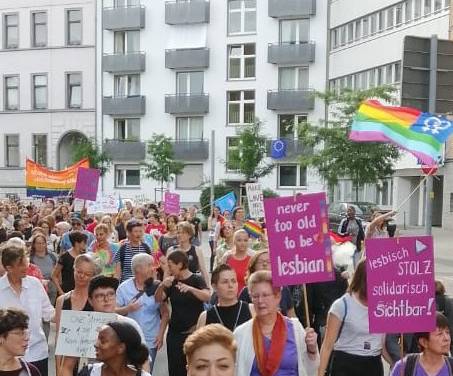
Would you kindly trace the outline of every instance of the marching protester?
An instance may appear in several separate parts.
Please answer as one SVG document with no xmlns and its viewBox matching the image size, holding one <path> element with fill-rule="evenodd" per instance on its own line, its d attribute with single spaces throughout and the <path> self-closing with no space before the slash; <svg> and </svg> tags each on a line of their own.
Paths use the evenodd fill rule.
<svg viewBox="0 0 453 376">
<path fill-rule="evenodd" d="M 7 309 L 0 309 L 0 375 L 13 375 L 36 376 L 43 376 L 38 368 L 31 363 L 22 359 L 29 345 L 30 338 L 28 328 L 29 318 L 25 312 L 12 308 Z"/>
<path fill-rule="evenodd" d="M 217 242 L 219 234 L 220 229 L 220 225 L 224 222 L 224 218 L 220 215 L 220 210 L 218 207 L 214 207 L 211 214 L 208 219 L 208 230 L 209 232 L 208 241 L 211 253 L 210 260 L 210 272 L 212 272 L 214 263 L 215 255 L 215 251 L 217 247 Z"/>
<path fill-rule="evenodd" d="M 234 245 L 234 230 L 232 222 L 226 219 L 220 226 L 219 232 L 219 236 L 217 242 L 217 246 L 215 252 L 214 264 L 213 267 L 215 268 L 222 263 L 223 258 L 225 253 L 233 249 Z"/>
<path fill-rule="evenodd" d="M 189 209 L 187 219 L 188 222 L 193 226 L 194 232 L 194 233 L 191 240 L 192 244 L 196 246 L 200 246 L 201 245 L 202 237 L 202 232 L 201 221 L 199 217 L 197 217 L 197 213 L 198 209 L 195 205 L 193 205 L 189 207 Z"/>
<path fill-rule="evenodd" d="M 248 281 L 249 289 L 255 312 L 255 317 L 240 326 L 235 330 L 234 334 L 238 344 L 238 356 L 236 364 L 236 376 L 287 374 L 292 375 L 316 375 L 319 363 L 319 357 L 316 334 L 312 328 L 304 329 L 298 319 L 284 317 L 279 311 L 279 305 L 281 298 L 280 288 L 273 287 L 270 271 L 258 271 L 251 275 Z"/>
<path fill-rule="evenodd" d="M 73 247 L 72 240 L 71 242 L 70 234 L 74 231 L 82 232 L 87 238 L 85 242 L 87 246 L 95 239 L 93 234 L 83 228 L 83 222 L 79 214 L 72 214 L 71 219 L 71 231 L 64 233 L 60 241 L 60 252 L 64 252 L 67 251 Z"/>
<path fill-rule="evenodd" d="M 108 230 L 107 239 L 111 242 L 115 243 L 119 241 L 118 233 L 113 224 L 113 220 L 111 216 L 109 215 L 104 215 L 101 220 L 99 224 L 104 224 L 106 225 Z"/>
<path fill-rule="evenodd" d="M 356 251 L 354 255 L 354 266 L 356 266 L 360 258 L 362 247 L 362 243 L 365 238 L 364 228 L 361 220 L 356 217 L 356 210 L 354 206 L 348 206 L 347 211 L 346 217 L 341 220 L 338 230 L 339 235 L 348 235 L 352 237 L 351 241 L 356 247 Z"/>
<path fill-rule="evenodd" d="M 88 248 L 87 252 L 91 254 L 96 258 L 98 263 L 102 269 L 102 274 L 108 276 L 115 276 L 115 265 L 113 261 L 115 255 L 119 248 L 118 244 L 109 241 L 109 229 L 108 225 L 104 223 L 100 223 L 95 227 L 94 231 L 96 239 Z"/>
<path fill-rule="evenodd" d="M 177 245 L 178 244 L 177 229 L 178 219 L 178 215 L 171 214 L 166 217 L 166 228 L 167 230 L 165 234 L 160 237 L 158 242 L 160 251 L 166 256 L 168 249 Z"/>
<path fill-rule="evenodd" d="M 117 216 L 116 220 L 117 219 L 115 228 L 118 234 L 118 240 L 121 241 L 127 238 L 127 231 L 126 229 L 127 223 L 131 218 L 131 214 L 129 210 L 125 209 L 121 209 Z"/>
<path fill-rule="evenodd" d="M 232 221 L 233 227 L 235 231 L 242 229 L 243 226 L 245 221 L 245 211 L 243 207 L 237 207 L 233 209 L 232 216 Z"/>
<path fill-rule="evenodd" d="M 200 328 L 208 324 L 219 323 L 233 332 L 237 327 L 251 318 L 251 312 L 247 303 L 237 299 L 238 291 L 238 283 L 235 271 L 228 264 L 221 264 L 212 272 L 211 279 L 211 283 L 217 298 L 217 303 L 213 307 L 206 311 L 202 312 L 198 320 L 197 328 Z"/>
<path fill-rule="evenodd" d="M 390 218 L 396 214 L 393 210 L 386 213 L 382 214 L 378 211 L 375 211 L 371 217 L 371 221 L 368 225 L 365 232 L 365 239 L 374 238 L 388 238 L 389 234 L 386 227 L 386 220 Z"/>
<path fill-rule="evenodd" d="M 233 334 L 227 329 L 221 325 L 217 324 L 211 324 L 198 329 L 188 337 L 184 344 L 184 353 L 186 357 L 187 365 L 187 376 L 204 376 L 208 375 L 215 376 L 235 376 L 235 366 L 237 347 Z"/>
<path fill-rule="evenodd" d="M 156 291 L 155 296 L 156 300 L 161 303 L 169 299 L 172 307 L 168 331 L 166 339 L 167 347 L 168 368 L 170 376 L 185 376 L 187 371 L 186 368 L 186 360 L 183 351 L 183 344 L 187 337 L 195 330 L 198 318 L 204 308 L 203 303 L 208 301 L 210 297 L 210 292 L 203 278 L 189 270 L 189 261 L 187 255 L 182 251 L 177 250 L 172 252 L 167 256 L 167 260 L 170 276 L 165 278 Z"/>
</svg>

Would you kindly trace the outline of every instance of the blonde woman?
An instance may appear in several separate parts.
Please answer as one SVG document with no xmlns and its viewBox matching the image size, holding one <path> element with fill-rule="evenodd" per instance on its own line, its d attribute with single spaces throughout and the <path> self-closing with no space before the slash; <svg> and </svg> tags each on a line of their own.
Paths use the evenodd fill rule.
<svg viewBox="0 0 453 376">
<path fill-rule="evenodd" d="M 108 241 L 113 242 L 115 243 L 119 241 L 118 237 L 118 233 L 113 224 L 113 220 L 111 216 L 109 215 L 104 215 L 99 223 L 107 225 L 108 229 L 108 235 L 107 237 Z"/>
<path fill-rule="evenodd" d="M 131 215 L 128 209 L 122 209 L 119 213 L 117 219 L 115 228 L 118 234 L 118 240 L 121 241 L 127 238 L 127 233 L 126 228 L 127 222 L 131 219 Z"/>
</svg>

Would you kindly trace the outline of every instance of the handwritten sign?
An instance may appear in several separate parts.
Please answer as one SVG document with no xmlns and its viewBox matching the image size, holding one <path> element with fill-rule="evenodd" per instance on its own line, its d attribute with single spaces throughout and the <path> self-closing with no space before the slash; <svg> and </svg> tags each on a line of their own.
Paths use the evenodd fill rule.
<svg viewBox="0 0 453 376">
<path fill-rule="evenodd" d="M 55 354 L 60 355 L 91 358 L 95 358 L 95 351 L 94 347 L 97 337 L 99 328 L 109 322 L 117 320 L 117 315 L 113 313 L 87 312 L 83 311 L 63 310 L 61 315 L 60 326 Z"/>
<path fill-rule="evenodd" d="M 244 186 L 246 186 L 246 190 L 248 202 L 248 207 L 250 216 L 255 219 L 264 218 L 263 192 L 259 183 L 248 183 Z"/>
<path fill-rule="evenodd" d="M 112 214 L 118 212 L 118 200 L 112 195 L 98 195 L 96 201 L 86 201 L 87 213 L 89 214 L 104 213 L 108 214 L 108 213 Z"/>
<path fill-rule="evenodd" d="M 365 241 L 367 260 L 367 290 L 370 333 L 388 333 L 429 332 L 435 329 L 435 291 L 433 245 L 432 236 L 419 236 L 417 237 L 406 237 L 382 239 L 369 239 Z"/>
<path fill-rule="evenodd" d="M 276 286 L 292 285 L 333 280 L 334 276 L 332 263 L 330 238 L 328 234 L 328 223 L 326 199 L 325 193 L 316 193 L 288 197 L 270 198 L 264 199 L 265 214 L 269 244 L 273 281 Z"/>
<path fill-rule="evenodd" d="M 165 212 L 168 214 L 179 214 L 180 208 L 180 195 L 176 193 L 165 192 L 164 197 L 164 204 Z"/>
<path fill-rule="evenodd" d="M 74 193 L 74 197 L 77 198 L 95 201 L 97 196 L 100 173 L 98 169 L 80 167 L 78 170 L 76 183 Z"/>
</svg>

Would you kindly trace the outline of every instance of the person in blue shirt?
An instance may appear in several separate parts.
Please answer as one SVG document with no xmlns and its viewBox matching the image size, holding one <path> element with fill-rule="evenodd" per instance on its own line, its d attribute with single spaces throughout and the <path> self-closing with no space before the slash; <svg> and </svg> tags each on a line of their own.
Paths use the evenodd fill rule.
<svg viewBox="0 0 453 376">
<path fill-rule="evenodd" d="M 60 253 L 65 252 L 72 248 L 72 244 L 69 238 L 69 234 L 73 231 L 80 231 L 84 233 L 87 237 L 87 245 L 90 245 L 95 239 L 94 234 L 88 231 L 83 228 L 83 223 L 79 215 L 78 216 L 75 212 L 71 217 L 70 221 L 71 225 L 71 230 L 63 234 L 59 245 Z"/>
<path fill-rule="evenodd" d="M 149 350 L 151 361 L 151 372 L 153 367 L 157 352 L 162 346 L 165 333 L 169 318 L 169 312 L 167 304 L 161 304 L 156 302 L 154 295 L 156 289 L 160 282 L 154 279 L 155 275 L 154 260 L 152 256 L 146 253 L 139 253 L 132 257 L 131 267 L 134 275 L 120 284 L 117 290 L 117 313 L 128 317 L 136 321 L 143 330 L 147 346 Z"/>
</svg>

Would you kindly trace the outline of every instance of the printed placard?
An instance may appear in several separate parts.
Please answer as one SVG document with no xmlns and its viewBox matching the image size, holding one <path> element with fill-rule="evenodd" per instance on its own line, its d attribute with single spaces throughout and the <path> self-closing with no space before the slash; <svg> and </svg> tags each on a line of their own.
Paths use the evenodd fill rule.
<svg viewBox="0 0 453 376">
<path fill-rule="evenodd" d="M 264 217 L 264 213 L 263 194 L 260 183 L 245 183 L 248 202 L 248 206 L 250 217 L 257 219 Z"/>
<path fill-rule="evenodd" d="M 370 333 L 396 333 L 429 332 L 435 329 L 435 281 L 434 272 L 433 241 L 431 236 L 416 236 L 384 239 L 367 239 L 365 243 L 366 248 L 367 286 L 369 321 Z"/>
<path fill-rule="evenodd" d="M 117 315 L 113 313 L 87 312 L 83 311 L 63 310 L 61 314 L 60 326 L 55 353 L 57 355 L 73 356 L 78 357 L 95 358 L 95 350 L 94 345 L 97 338 L 99 328 L 109 322 L 117 320 Z"/>
<path fill-rule="evenodd" d="M 168 214 L 179 214 L 180 208 L 180 195 L 176 193 L 171 193 L 167 191 L 166 191 L 164 195 L 164 204 L 165 212 Z"/>
<path fill-rule="evenodd" d="M 325 193 L 315 193 L 288 197 L 270 198 L 264 199 L 264 206 L 269 245 L 273 282 L 277 286 L 293 285 L 333 280 L 334 276 L 331 253 L 331 244 L 328 232 L 328 220 L 326 198 Z"/>
<path fill-rule="evenodd" d="M 112 195 L 103 195 L 101 194 L 97 196 L 96 201 L 86 201 L 87 214 L 92 214 L 101 213 L 108 214 L 113 214 L 118 212 L 118 200 Z"/>
</svg>

